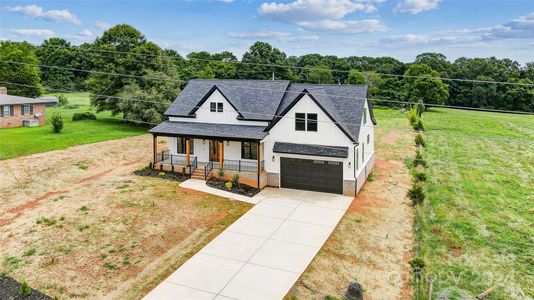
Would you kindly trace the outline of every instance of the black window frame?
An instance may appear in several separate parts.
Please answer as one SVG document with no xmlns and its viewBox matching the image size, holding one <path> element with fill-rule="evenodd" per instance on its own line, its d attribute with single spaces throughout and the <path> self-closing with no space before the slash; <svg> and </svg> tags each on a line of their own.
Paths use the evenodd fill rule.
<svg viewBox="0 0 534 300">
<path fill-rule="evenodd" d="M 210 112 L 216 112 L 216 108 L 217 104 L 216 102 L 210 102 Z"/>
<path fill-rule="evenodd" d="M 187 138 L 181 137 L 183 138 L 178 137 L 177 139 L 176 148 L 176 153 L 179 154 L 186 154 L 186 142 Z M 190 154 L 193 154 L 194 152 L 194 139 L 189 139 L 190 141 Z"/>
<path fill-rule="evenodd" d="M 258 159 L 258 143 L 256 142 L 241 142 L 241 159 L 245 159 L 256 160 Z"/>
<path fill-rule="evenodd" d="M 221 102 L 217 102 L 217 112 L 221 112 L 225 111 L 223 109 L 223 103 Z"/>
<path fill-rule="evenodd" d="M 306 131 L 317 132 L 318 130 L 318 114 L 316 113 L 307 113 L 306 118 Z M 315 118 L 310 119 L 310 116 L 312 116 Z"/>
<path fill-rule="evenodd" d="M 295 130 L 298 131 L 306 131 L 306 114 L 304 113 L 295 113 Z"/>
</svg>

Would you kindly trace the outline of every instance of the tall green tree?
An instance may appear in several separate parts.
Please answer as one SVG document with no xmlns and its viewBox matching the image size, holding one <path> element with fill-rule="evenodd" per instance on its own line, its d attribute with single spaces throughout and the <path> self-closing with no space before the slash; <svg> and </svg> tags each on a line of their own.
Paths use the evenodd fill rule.
<svg viewBox="0 0 534 300">
<path fill-rule="evenodd" d="M 2 41 L 0 44 L 0 82 L 0 86 L 6 86 L 9 94 L 30 97 L 36 97 L 41 95 L 43 90 L 40 81 L 41 72 L 38 66 L 39 62 L 38 58 L 35 53 L 35 47 L 26 42 L 18 43 L 20 42 Z M 26 64 L 20 64 L 8 63 L 11 62 L 20 62 Z"/>
<path fill-rule="evenodd" d="M 238 65 L 237 72 L 241 79 L 270 79 L 274 76 L 275 79 L 282 79 L 291 80 L 293 76 L 286 60 L 286 54 L 278 49 L 265 42 L 258 41 L 253 44 L 243 56 L 241 61 L 243 64 Z"/>
<path fill-rule="evenodd" d="M 43 42 L 36 52 L 41 64 L 51 66 L 58 66 L 68 68 L 77 68 L 75 57 L 75 50 L 71 49 L 71 44 L 63 38 L 51 38 L 44 41 Z M 42 80 L 43 84 L 54 89 L 77 89 L 76 78 L 76 74 L 71 70 L 55 68 L 46 68 L 42 73 Z"/>
<path fill-rule="evenodd" d="M 162 118 L 162 114 L 168 105 L 178 94 L 180 90 L 180 81 L 176 71 L 176 67 L 171 58 L 165 56 L 160 47 L 146 39 L 138 30 L 129 25 L 123 24 L 112 27 L 94 42 L 94 48 L 110 50 L 106 56 L 97 57 L 95 62 L 98 72 L 92 73 L 86 83 L 91 93 L 91 104 L 99 111 L 111 111 L 113 115 L 122 114 L 125 119 L 147 122 L 159 122 Z M 118 74 L 127 74 L 127 76 L 117 75 Z"/>
<path fill-rule="evenodd" d="M 328 66 L 324 65 L 319 65 L 314 67 L 310 66 L 307 66 L 307 69 L 309 69 L 308 82 L 311 83 L 324 84 L 328 84 L 333 83 L 334 78 L 333 77 L 332 72 Z"/>
<path fill-rule="evenodd" d="M 426 105 L 427 103 L 434 104 L 443 104 L 448 100 L 449 94 L 447 87 L 441 80 L 437 71 L 434 70 L 429 66 L 425 64 L 412 64 L 405 73 L 404 79 L 406 83 L 405 87 L 407 100 L 411 102 L 416 102 L 422 100 Z"/>
</svg>

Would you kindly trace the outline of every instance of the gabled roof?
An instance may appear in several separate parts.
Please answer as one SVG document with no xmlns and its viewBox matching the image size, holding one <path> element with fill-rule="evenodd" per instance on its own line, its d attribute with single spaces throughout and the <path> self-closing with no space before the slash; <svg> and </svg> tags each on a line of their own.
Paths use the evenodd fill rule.
<svg viewBox="0 0 534 300">
<path fill-rule="evenodd" d="M 246 120 L 269 121 L 270 125 L 264 129 L 267 131 L 277 123 L 281 116 L 285 115 L 305 94 L 309 95 L 333 122 L 354 142 L 358 140 L 365 104 L 367 100 L 372 123 L 376 124 L 371 105 L 368 99 L 368 85 L 340 85 L 291 83 L 285 80 L 191 80 L 167 110 L 164 116 L 185 117 L 195 117 L 198 108 L 216 89 L 222 94 L 239 114 L 238 118 Z"/>
<path fill-rule="evenodd" d="M 286 89 L 290 81 L 282 80 L 202 80 L 196 79 L 191 80 L 167 110 L 164 115 L 168 116 L 191 117 L 194 115 L 194 108 L 198 106 L 200 102 L 215 86 L 227 99 L 241 115 L 243 119 L 254 120 L 270 121 L 277 110 Z"/>
</svg>

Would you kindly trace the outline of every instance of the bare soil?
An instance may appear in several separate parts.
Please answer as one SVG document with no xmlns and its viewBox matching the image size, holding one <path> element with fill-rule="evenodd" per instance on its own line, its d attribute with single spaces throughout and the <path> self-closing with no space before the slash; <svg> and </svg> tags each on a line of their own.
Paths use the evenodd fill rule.
<svg viewBox="0 0 534 300">
<path fill-rule="evenodd" d="M 249 204 L 183 189 L 175 182 L 159 178 L 136 176 L 133 171 L 147 165 L 152 155 L 150 136 L 140 136 L 73 147 L 0 162 L 0 272 L 6 273 L 20 282 L 26 280 L 31 286 L 52 297 L 89 299 L 100 298 L 112 299 L 117 298 L 139 299 L 220 232 L 250 208 Z"/>
<path fill-rule="evenodd" d="M 318 254 L 287 295 L 285 299 L 324 299 L 325 296 L 342 297 L 351 281 L 356 280 L 363 286 L 365 299 L 411 299 L 412 293 L 409 281 L 409 264 L 413 243 L 412 233 L 413 211 L 409 201 L 405 196 L 410 184 L 410 174 L 403 162 L 403 158 L 413 156 L 413 134 L 406 131 L 393 131 L 378 127 L 376 131 L 376 144 L 375 163 L 373 173 L 353 202 L 333 233 Z"/>
</svg>

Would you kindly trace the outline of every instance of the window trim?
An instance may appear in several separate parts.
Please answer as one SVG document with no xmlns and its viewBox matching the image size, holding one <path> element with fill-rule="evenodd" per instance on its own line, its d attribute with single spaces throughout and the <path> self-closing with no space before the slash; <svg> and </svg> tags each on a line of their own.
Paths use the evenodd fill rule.
<svg viewBox="0 0 534 300">
<path fill-rule="evenodd" d="M 217 112 L 223 112 L 224 110 L 223 102 L 217 102 Z"/>
<path fill-rule="evenodd" d="M 295 113 L 295 131 L 306 131 L 306 113 Z M 299 125 L 302 125 L 302 128 L 299 128 Z M 301 115 L 301 117 L 298 116 Z"/>
<path fill-rule="evenodd" d="M 23 115 L 31 115 L 31 105 L 27 104 L 24 104 L 23 107 Z M 26 110 L 27 108 L 27 112 Z"/>
<path fill-rule="evenodd" d="M 11 117 L 11 106 L 9 105 L 5 105 L 3 106 L 2 107 L 2 112 L 4 117 Z"/>
<path fill-rule="evenodd" d="M 316 113 L 307 113 L 306 116 L 306 131 L 315 132 L 319 131 L 318 130 L 318 114 Z M 310 124 L 316 125 L 315 126 L 314 130 L 310 129 Z M 314 120 L 310 120 L 310 116 L 313 116 L 314 114 L 315 118 Z"/>
<path fill-rule="evenodd" d="M 217 106 L 216 102 L 210 102 L 210 112 L 216 112 L 216 106 Z"/>
<path fill-rule="evenodd" d="M 179 154 L 186 154 L 187 149 L 186 148 L 186 141 L 188 138 L 181 137 L 177 137 L 176 140 L 176 153 Z M 194 139 L 189 139 L 190 141 L 190 155 L 194 154 Z"/>
<path fill-rule="evenodd" d="M 258 143 L 256 142 L 241 142 L 241 159 L 253 160 L 257 160 L 258 158 Z M 245 149 L 248 148 L 249 152 L 249 157 L 246 157 L 245 153 Z"/>
</svg>

